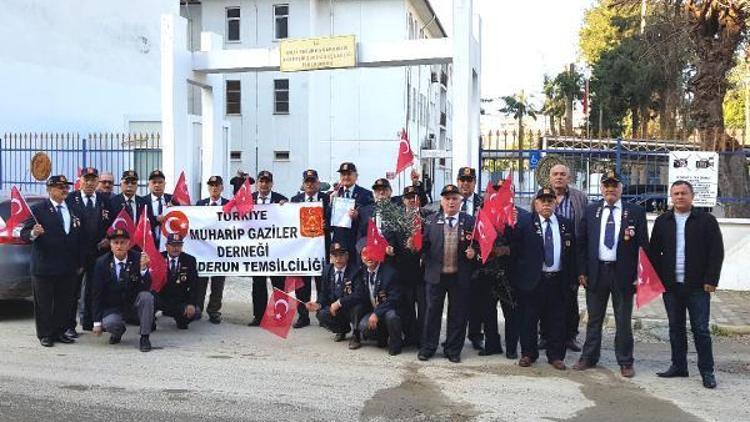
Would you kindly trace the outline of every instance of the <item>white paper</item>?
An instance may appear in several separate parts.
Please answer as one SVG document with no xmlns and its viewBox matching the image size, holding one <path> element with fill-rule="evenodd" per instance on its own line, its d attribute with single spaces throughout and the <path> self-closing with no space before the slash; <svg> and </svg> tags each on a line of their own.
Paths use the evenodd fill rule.
<svg viewBox="0 0 750 422">
<path fill-rule="evenodd" d="M 331 222 L 332 226 L 346 228 L 352 228 L 352 221 L 349 215 L 349 211 L 355 208 L 355 199 L 351 198 L 334 197 L 331 214 Z"/>
<path fill-rule="evenodd" d="M 669 186 L 677 180 L 684 180 L 689 182 L 693 185 L 694 193 L 694 200 L 693 205 L 700 207 L 711 207 L 716 206 L 718 194 L 718 175 L 719 157 L 718 153 L 711 151 L 670 151 L 668 179 Z M 671 197 L 668 196 L 668 201 L 671 206 Z"/>
</svg>

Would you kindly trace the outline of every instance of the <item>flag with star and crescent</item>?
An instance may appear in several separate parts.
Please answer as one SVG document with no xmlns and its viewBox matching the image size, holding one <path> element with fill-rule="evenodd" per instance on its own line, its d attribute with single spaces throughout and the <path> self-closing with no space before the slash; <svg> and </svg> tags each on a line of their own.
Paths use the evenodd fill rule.
<svg viewBox="0 0 750 422">
<path fill-rule="evenodd" d="M 296 313 L 299 301 L 281 290 L 274 288 L 261 321 L 260 327 L 279 337 L 286 339 L 288 335 Z"/>
</svg>

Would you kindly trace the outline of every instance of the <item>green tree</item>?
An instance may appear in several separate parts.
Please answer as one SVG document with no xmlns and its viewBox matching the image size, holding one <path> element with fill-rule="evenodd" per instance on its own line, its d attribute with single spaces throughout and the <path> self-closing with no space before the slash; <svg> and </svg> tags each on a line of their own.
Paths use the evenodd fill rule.
<svg viewBox="0 0 750 422">
<path fill-rule="evenodd" d="M 505 106 L 499 109 L 500 112 L 511 116 L 518 121 L 518 138 L 519 159 L 518 163 L 519 175 L 519 181 L 523 182 L 523 172 L 521 171 L 523 167 L 523 156 L 521 152 L 524 148 L 524 128 L 523 121 L 526 116 L 535 120 L 538 112 L 530 102 L 526 95 L 522 92 L 512 96 L 507 96 L 501 97 L 505 104 Z"/>
</svg>

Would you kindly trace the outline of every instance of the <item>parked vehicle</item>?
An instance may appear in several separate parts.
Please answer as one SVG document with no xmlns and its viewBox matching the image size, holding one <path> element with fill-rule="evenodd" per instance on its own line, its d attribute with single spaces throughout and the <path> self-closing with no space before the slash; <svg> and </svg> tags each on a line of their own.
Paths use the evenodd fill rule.
<svg viewBox="0 0 750 422">
<path fill-rule="evenodd" d="M 31 246 L 27 243 L 18 238 L 9 239 L 0 237 L 0 300 L 9 300 L 26 299 L 32 296 L 30 272 Z M 0 201 L 0 217 L 7 221 L 10 214 L 10 199 L 6 199 Z M 31 205 L 45 199 L 46 198 L 36 196 L 26 197 L 27 204 Z"/>
</svg>

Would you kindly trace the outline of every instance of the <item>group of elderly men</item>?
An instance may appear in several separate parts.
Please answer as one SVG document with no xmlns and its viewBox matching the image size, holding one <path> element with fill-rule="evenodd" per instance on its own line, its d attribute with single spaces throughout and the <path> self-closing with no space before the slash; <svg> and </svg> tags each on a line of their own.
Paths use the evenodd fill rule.
<svg viewBox="0 0 750 422">
<path fill-rule="evenodd" d="M 320 277 L 304 277 L 304 286 L 295 292 L 300 301 L 295 329 L 310 325 L 309 312 L 315 313 L 321 326 L 335 333 L 334 341 L 343 341 L 351 330 L 349 349 L 356 349 L 370 339 L 396 356 L 406 346 L 416 346 L 418 359 L 426 362 L 438 352 L 446 296 L 448 301 L 446 336 L 441 348 L 446 359 L 459 363 L 466 336 L 481 356 L 504 353 L 498 327 L 497 277 L 480 270 L 497 260 L 507 278 L 507 298 L 500 300 L 505 322 L 505 355 L 525 368 L 535 364 L 541 348 L 554 369 L 565 370 L 566 351 L 582 352 L 573 368 L 582 371 L 596 366 L 600 358 L 602 328 L 610 295 L 616 320 L 615 355 L 623 377 L 635 376 L 631 319 L 640 247 L 646 250 L 667 291 L 663 297 L 670 322 L 672 365 L 660 377 L 687 377 L 686 313 L 690 316 L 704 387 L 715 388 L 711 339 L 708 327 L 710 296 L 717 286 L 723 258 L 722 236 L 714 216 L 692 207 L 693 190 L 689 182 L 676 181 L 669 191 L 674 208 L 656 218 L 650 244 L 644 209 L 622 200 L 622 183 L 615 171 L 607 171 L 601 178 L 601 200 L 590 203 L 585 194 L 570 186 L 570 170 L 562 164 L 551 168 L 549 184 L 536 193 L 530 211 L 515 207 L 516 224 L 499 233 L 488 262 L 483 264 L 474 234 L 475 216 L 483 201 L 476 191 L 476 171 L 467 167 L 459 169 L 457 183 L 444 186 L 438 209 L 425 209 L 428 195 L 415 172 L 399 198 L 394 196 L 388 179 L 377 179 L 369 190 L 359 185 L 355 163 L 345 162 L 338 167 L 339 181 L 330 192 L 321 192 L 317 170 L 305 170 L 301 191 L 292 197 L 291 202 L 320 202 L 325 209 L 327 263 Z M 130 169 L 122 174 L 119 194 L 113 193 L 114 176 L 86 167 L 81 190 L 68 194 L 70 182 L 63 176 L 51 176 L 47 182 L 49 199 L 32 206 L 34 217 L 25 222 L 21 236 L 32 243 L 32 276 L 37 334 L 42 346 L 72 342 L 78 337 L 76 315 L 80 306 L 80 325 L 98 335 L 106 330 L 111 344 L 120 343 L 128 321 L 140 325 L 140 349 L 148 352 L 157 310 L 174 319 L 181 330 L 205 313 L 211 323 L 220 324 L 224 277 L 198 278 L 195 259 L 183 251 L 179 234 L 164 235 L 160 229 L 166 208 L 173 205 L 171 195 L 164 193 L 164 173 L 155 169 L 148 177 L 149 195 L 137 196 L 138 174 Z M 167 284 L 158 293 L 152 292 L 148 256 L 131 246 L 127 230 L 106 231 L 123 208 L 136 221 L 145 211 L 156 239 L 166 235 L 164 257 L 169 273 Z M 420 235 L 398 238 L 387 229 L 376 203 L 396 203 L 405 214 L 418 215 Z M 273 190 L 273 174 L 264 170 L 254 179 L 242 172 L 231 180 L 235 193 L 247 178 L 255 185 L 253 198 L 256 204 L 285 203 L 287 198 Z M 260 324 L 269 295 L 266 276 L 252 279 L 253 327 Z M 371 219 L 390 243 L 384 259 L 378 261 L 366 246 L 367 228 Z M 330 225 L 331 204 L 339 198 L 349 198 L 355 205 L 350 210 L 351 228 Z M 225 205 L 223 177 L 214 175 L 207 180 L 209 197 L 198 201 L 197 206 Z M 586 288 L 587 328 L 583 347 L 577 343 L 579 321 L 578 286 Z M 269 277 L 273 287 L 283 288 L 284 277 Z M 318 300 L 311 302 L 313 282 Z M 208 304 L 204 306 L 209 283 L 211 288 Z"/>
</svg>

